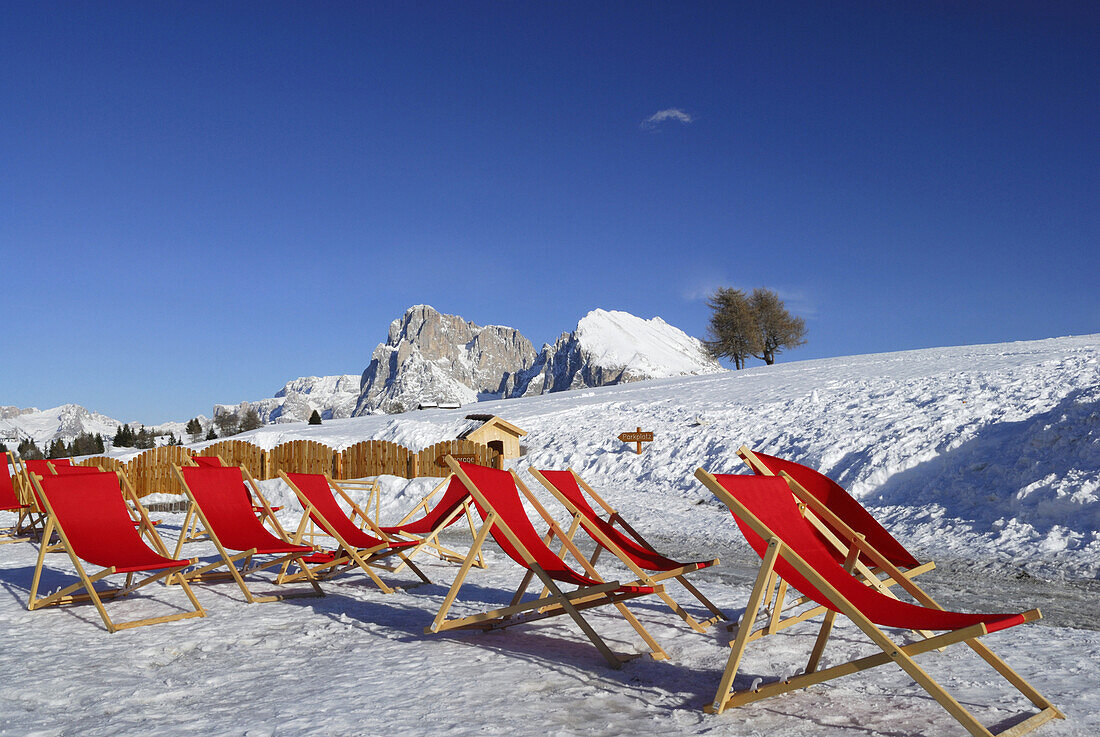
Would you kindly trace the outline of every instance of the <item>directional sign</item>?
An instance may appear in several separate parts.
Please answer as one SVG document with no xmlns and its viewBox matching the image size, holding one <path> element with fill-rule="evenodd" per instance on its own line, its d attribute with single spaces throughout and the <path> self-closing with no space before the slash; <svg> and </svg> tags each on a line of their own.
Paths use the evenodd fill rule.
<svg viewBox="0 0 1100 737">
<path fill-rule="evenodd" d="M 447 455 L 451 455 L 456 461 L 472 464 L 478 463 L 476 454 L 469 454 L 443 453 L 437 457 L 436 464 L 440 467 L 446 467 L 447 465 L 445 459 Z"/>
<path fill-rule="evenodd" d="M 649 431 L 642 431 L 639 426 L 635 432 L 624 432 L 618 435 L 618 439 L 623 442 L 636 444 L 636 453 L 640 454 L 642 450 L 642 442 L 652 442 L 654 438 L 653 432 Z"/>
</svg>

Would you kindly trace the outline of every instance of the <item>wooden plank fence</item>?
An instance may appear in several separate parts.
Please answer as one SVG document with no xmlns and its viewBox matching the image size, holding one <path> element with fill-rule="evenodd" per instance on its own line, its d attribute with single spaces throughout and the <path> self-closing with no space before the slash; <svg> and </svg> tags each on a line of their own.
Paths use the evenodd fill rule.
<svg viewBox="0 0 1100 737">
<path fill-rule="evenodd" d="M 143 497 L 153 493 L 184 494 L 173 471 L 173 466 L 191 465 L 192 450 L 182 446 L 162 446 L 145 451 L 126 464 L 124 470 L 139 497 Z"/>
<path fill-rule="evenodd" d="M 284 443 L 271 450 L 269 454 L 269 475 L 274 478 L 281 471 L 286 473 L 333 474 L 337 453 L 327 445 L 311 440 L 296 440 Z"/>
<path fill-rule="evenodd" d="M 255 479 L 266 479 L 275 476 L 268 473 L 269 460 L 267 451 L 247 441 L 227 439 L 213 444 L 194 454 L 205 457 L 219 456 L 228 466 L 236 466 L 246 468 Z"/>
<path fill-rule="evenodd" d="M 367 440 L 348 447 L 338 454 L 336 473 L 336 477 L 342 479 L 353 479 L 386 474 L 411 478 L 415 477 L 415 462 L 416 454 L 404 446 L 389 441 L 379 440 Z"/>
<path fill-rule="evenodd" d="M 97 467 L 106 471 L 113 472 L 121 470 L 125 472 L 125 464 L 115 458 L 103 456 L 97 457 L 87 458 L 79 462 L 77 465 L 88 467 Z"/>
<path fill-rule="evenodd" d="M 503 467 L 501 455 L 498 451 L 491 449 L 487 446 L 464 439 L 457 439 L 437 443 L 422 450 L 417 455 L 417 475 L 427 477 L 445 477 L 451 472 L 442 459 L 448 454 L 454 456 L 456 460 L 499 469 Z"/>
</svg>

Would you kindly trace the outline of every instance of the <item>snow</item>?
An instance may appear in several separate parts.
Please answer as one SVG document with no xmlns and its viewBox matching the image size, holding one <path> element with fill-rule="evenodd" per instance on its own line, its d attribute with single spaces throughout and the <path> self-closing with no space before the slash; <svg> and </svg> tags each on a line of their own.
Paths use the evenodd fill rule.
<svg viewBox="0 0 1100 737">
<path fill-rule="evenodd" d="M 1029 342 L 946 348 L 800 362 L 695 377 L 673 378 L 478 404 L 527 430 L 528 454 L 514 466 L 547 503 L 525 468 L 574 468 L 662 550 L 685 561 L 720 556 L 723 564 L 692 576 L 703 593 L 736 617 L 744 609 L 756 564 L 727 513 L 691 476 L 696 466 L 729 473 L 742 468 L 734 453 L 741 443 L 820 468 L 858 496 L 919 558 L 938 561 L 924 585 L 950 607 L 1015 611 L 1040 606 L 1046 619 L 986 637 L 987 643 L 1068 715 L 1039 729 L 1038 735 L 1092 735 L 1100 731 L 1100 636 L 1096 619 L 1100 601 L 1100 334 Z M 700 711 L 712 699 L 728 652 L 725 628 L 694 634 L 658 601 L 638 600 L 629 606 L 672 656 L 666 662 L 640 657 L 613 672 L 578 630 L 562 618 L 494 633 L 424 634 L 458 568 L 421 558 L 433 584 L 416 586 L 407 571 L 388 580 L 410 586 L 386 597 L 355 575 L 325 583 L 326 597 L 248 606 L 232 584 L 196 587 L 209 616 L 108 635 L 88 606 L 28 613 L 25 608 L 37 548 L 22 543 L 0 546 L 0 627 L 8 636 L 0 653 L 0 735 L 49 734 L 502 734 L 627 735 L 652 733 L 775 736 L 964 734 L 951 718 L 896 668 L 884 667 L 712 717 Z M 338 449 L 368 438 L 389 439 L 417 449 L 460 433 L 466 410 L 434 410 L 262 428 L 239 437 L 269 448 L 290 439 L 311 438 Z M 972 652 L 956 646 L 917 659 L 985 723 L 999 728 L 1028 705 Z M 811 647 L 817 629 L 810 623 L 750 645 L 737 686 L 796 671 Z M 493 546 L 487 570 L 474 570 L 453 611 L 457 615 L 507 603 L 521 573 Z M 382 477 L 382 522 L 394 522 L 439 480 Z M 153 585 L 109 608 L 124 618 L 168 613 L 184 601 L 180 591 Z M 591 623 L 619 652 L 642 653 L 642 643 L 613 611 L 591 611 Z M 826 665 L 872 651 L 851 625 L 840 625 L 826 652 Z M 294 524 L 299 508 L 280 480 L 262 482 L 285 524 Z M 614 436 L 639 426 L 656 434 L 640 456 Z M 50 555 L 46 589 L 67 583 L 70 566 L 64 556 Z M 154 514 L 171 549 L 183 520 L 181 514 Z M 465 550 L 470 536 L 455 527 L 443 544 Z M 675 584 L 669 590 L 694 613 L 703 613 Z M 210 555 L 208 542 L 186 546 L 186 555 Z"/>
<path fill-rule="evenodd" d="M 699 340 L 670 325 L 659 317 L 647 320 L 622 311 L 610 311 L 596 308 L 579 321 L 576 334 L 582 351 L 590 356 L 593 365 L 603 367 L 626 368 L 628 373 L 649 378 L 657 378 L 720 372 L 722 368 L 704 350 Z"/>
</svg>

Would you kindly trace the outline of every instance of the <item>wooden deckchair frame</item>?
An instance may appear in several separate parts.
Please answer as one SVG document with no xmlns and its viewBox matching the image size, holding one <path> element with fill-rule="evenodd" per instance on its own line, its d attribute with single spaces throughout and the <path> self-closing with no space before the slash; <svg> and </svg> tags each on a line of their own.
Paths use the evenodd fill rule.
<svg viewBox="0 0 1100 737">
<path fill-rule="evenodd" d="M 312 514 L 316 513 L 326 534 L 337 542 L 338 551 L 331 560 L 311 566 L 304 561 L 300 564 L 306 566 L 299 574 L 287 575 L 285 565 L 280 575 L 280 582 L 290 582 L 300 579 L 307 570 L 322 581 L 354 567 L 359 567 L 384 594 L 394 593 L 395 588 L 386 584 L 372 569 L 377 568 L 393 571 L 398 569 L 381 565 L 377 562 L 395 555 L 402 559 L 402 567 L 407 565 L 424 583 L 432 583 L 425 574 L 407 558 L 403 550 L 389 548 L 390 540 L 350 497 L 345 490 L 327 474 L 323 474 L 328 484 L 352 509 L 352 521 L 356 515 L 363 518 L 372 531 L 383 543 L 369 548 L 358 548 L 350 544 L 316 508 L 313 503 L 281 469 L 277 474 L 294 492 L 303 508 L 303 513 L 292 540 L 297 545 L 303 539 L 307 525 L 312 523 Z"/>
<path fill-rule="evenodd" d="M 571 592 L 562 592 L 555 580 L 542 568 L 516 535 L 500 517 L 489 501 L 452 456 L 446 455 L 445 462 L 485 511 L 486 515 L 452 585 L 433 621 L 424 631 L 429 634 L 456 629 L 495 630 L 567 614 L 590 640 L 612 668 L 620 668 L 622 663 L 635 656 L 621 656 L 613 652 L 580 613 L 585 609 L 612 604 L 646 643 L 654 660 L 668 658 L 667 654 L 622 602 L 650 593 L 621 591 L 619 581 L 604 581 L 583 555 L 520 480 L 514 471 L 510 472 L 518 488 L 533 505 L 550 527 L 546 543 L 556 537 L 563 542 L 591 579 L 601 583 L 591 586 L 583 586 Z M 523 559 L 530 575 L 526 575 L 508 606 L 453 619 L 446 617 L 494 524 L 498 527 Z M 526 602 L 520 602 L 533 576 L 540 579 L 548 593 Z M 658 583 L 653 592 L 664 588 Z"/>
<path fill-rule="evenodd" d="M 17 515 L 17 521 L 13 527 L 0 530 L 0 545 L 31 540 L 31 536 L 25 533 L 29 531 L 24 525 L 24 521 L 34 512 L 34 506 L 27 499 L 27 493 L 23 489 L 24 479 L 13 453 L 6 450 L 0 457 L 0 463 L 11 466 L 10 477 L 13 493 L 19 508 L 6 510 Z"/>
<path fill-rule="evenodd" d="M 39 502 L 34 490 L 36 485 L 36 475 L 26 465 L 22 458 L 17 458 L 12 454 L 12 462 L 17 471 L 12 480 L 22 488 L 23 500 L 28 508 L 23 518 L 30 521 L 21 528 L 29 531 L 34 538 L 40 538 L 42 534 L 48 514 L 44 507 Z"/>
<path fill-rule="evenodd" d="M 739 629 L 714 700 L 704 708 L 709 713 L 720 713 L 729 707 L 742 705 L 892 662 L 897 664 L 971 734 L 977 737 L 1018 737 L 1055 718 L 1066 718 L 1060 711 L 977 638 L 988 633 L 986 625 L 980 623 L 902 646 L 896 643 L 848 600 L 724 488 L 713 475 L 699 467 L 694 475 L 767 544 L 745 614 L 745 625 Z M 817 666 L 837 612 L 831 611 L 824 621 L 804 674 L 735 692 L 731 688 L 750 635 L 751 625 L 761 605 L 776 562 L 781 557 L 827 598 L 880 648 L 883 652 L 819 670 Z M 963 641 L 1040 711 L 996 735 L 981 723 L 912 659 L 916 655 Z M 852 543 L 844 564 L 851 571 L 860 555 L 866 556 L 895 580 L 897 584 L 925 607 L 943 610 L 937 602 L 812 495 L 801 496 L 798 489 L 791 487 L 796 497 L 808 510 L 807 519 L 834 526 Z M 1039 609 L 1034 609 L 1021 614 L 1025 623 L 1042 618 Z M 789 476 L 781 474 L 790 485 Z"/>
<path fill-rule="evenodd" d="M 578 529 L 583 528 L 598 544 L 589 562 L 594 567 L 604 549 L 608 550 L 622 562 L 637 578 L 637 584 L 654 586 L 669 579 L 675 579 L 715 616 L 701 622 L 692 617 L 664 588 L 657 594 L 666 605 L 694 630 L 701 633 L 717 622 L 730 619 L 727 615 L 702 594 L 684 575 L 707 566 L 717 565 L 720 561 L 718 557 L 703 564 L 691 563 L 667 571 L 651 572 L 640 567 L 606 534 L 590 522 L 584 513 L 548 479 L 533 466 L 528 469 L 532 476 L 551 492 L 573 516 L 571 525 L 566 535 L 572 541 Z M 617 524 L 640 545 L 650 551 L 659 554 L 657 550 L 642 536 L 608 503 L 569 466 L 568 471 L 576 481 L 580 489 L 591 497 L 608 515 L 607 523 Z M 563 543 L 558 556 L 563 559 L 567 549 Z"/>
<path fill-rule="evenodd" d="M 87 573 L 82 562 L 73 549 L 62 525 L 54 513 L 48 498 L 33 473 L 33 482 L 46 509 L 46 517 L 28 603 L 28 610 L 88 601 L 92 602 L 109 632 L 195 617 L 204 617 L 206 613 L 185 580 L 181 582 L 184 593 L 194 609 L 173 614 L 115 623 L 104 608 L 104 601 L 122 597 L 149 584 L 179 574 L 188 567 L 197 563 L 197 559 L 189 559 L 181 565 L 157 571 L 135 583 L 135 572 L 128 572 L 123 587 L 111 589 L 97 589 L 94 584 L 117 571 L 111 566 L 91 575 Z M 47 543 L 54 531 L 58 535 L 60 547 L 64 549 L 77 572 L 79 581 L 43 597 L 37 596 L 46 553 L 53 549 Z M 133 504 L 140 517 L 139 534 L 154 542 L 153 549 L 168 558 L 165 546 L 125 476 L 118 471 L 121 491 L 128 504 Z M 73 593 L 83 588 L 85 593 Z"/>
<path fill-rule="evenodd" d="M 465 516 L 472 538 L 476 538 L 475 524 L 471 512 L 472 497 L 467 496 L 460 507 L 444 517 L 425 535 L 421 536 L 408 532 L 395 532 L 391 534 L 420 541 L 419 545 L 409 550 L 407 554 L 410 559 L 423 549 L 431 550 L 442 562 L 461 563 L 465 558 L 464 554 L 443 546 L 439 541 L 440 533 L 452 524 L 460 513 Z M 393 527 L 398 527 L 410 521 L 418 511 L 426 515 L 430 510 L 430 502 L 433 497 L 450 484 L 453 474 L 449 474 L 437 485 Z M 479 551 L 474 565 L 482 569 L 486 568 L 483 555 Z M 400 566 L 394 570 L 400 570 Z"/>
<path fill-rule="evenodd" d="M 782 614 L 812 602 L 807 596 L 796 597 L 790 604 L 786 602 L 787 583 L 774 573 L 767 584 L 763 608 L 767 617 L 766 624 L 750 635 L 750 641 L 769 635 L 825 613 L 827 608 L 816 605 L 785 618 Z M 889 576 L 881 577 L 882 570 L 876 566 L 872 567 L 853 564 L 853 570 L 861 574 L 867 583 L 887 595 L 893 596 L 889 589 L 897 585 L 897 581 Z M 776 476 L 747 446 L 741 445 L 736 454 L 759 476 Z M 847 554 L 850 547 L 836 537 L 832 530 L 815 525 L 829 543 L 842 554 Z M 933 560 L 912 568 L 899 569 L 906 578 L 913 578 L 936 568 Z M 810 495 L 808 491 L 786 473 L 788 483 L 797 484 L 805 494 Z M 731 623 L 727 629 L 731 632 L 738 627 L 738 623 Z M 923 637 L 932 637 L 931 632 L 919 632 Z"/>
<path fill-rule="evenodd" d="M 172 466 L 190 502 L 189 508 L 182 529 L 186 529 L 192 516 L 197 515 L 206 534 L 215 545 L 221 560 L 205 565 L 186 575 L 171 577 L 168 582 L 201 581 L 223 581 L 231 579 L 238 585 L 248 603 L 263 603 L 310 596 L 325 596 L 316 578 L 301 559 L 311 553 L 297 552 L 285 554 L 273 554 L 276 558 L 262 563 L 252 561 L 258 550 L 253 548 L 232 555 L 225 547 L 211 526 L 189 487 L 179 466 Z M 313 591 L 306 591 L 257 596 L 249 589 L 243 577 L 276 566 L 283 566 L 283 571 L 291 564 L 297 564 L 303 572 Z M 241 466 L 240 471 L 275 526 L 275 536 L 291 545 L 289 539 L 249 471 Z M 182 533 L 175 548 L 177 557 L 185 541 Z M 275 580 L 276 585 L 282 585 L 281 574 Z M 223 566 L 227 567 L 227 571 L 216 571 Z M 242 568 L 236 567 L 240 561 Z"/>
</svg>

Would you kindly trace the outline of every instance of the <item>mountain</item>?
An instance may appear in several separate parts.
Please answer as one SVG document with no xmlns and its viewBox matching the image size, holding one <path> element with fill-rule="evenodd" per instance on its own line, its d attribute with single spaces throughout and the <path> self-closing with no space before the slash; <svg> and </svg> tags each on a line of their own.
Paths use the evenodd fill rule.
<svg viewBox="0 0 1100 737">
<path fill-rule="evenodd" d="M 581 319 L 573 332 L 562 334 L 554 345 L 545 345 L 532 367 L 519 378 L 509 396 L 526 396 L 579 388 L 618 384 L 647 379 L 718 373 L 724 370 L 699 341 L 658 317 L 646 320 L 626 312 L 595 309 Z"/>
<path fill-rule="evenodd" d="M 79 405 L 70 403 L 41 411 L 34 407 L 22 409 L 10 406 L 0 407 L 0 440 L 13 450 L 23 440 L 29 438 L 44 450 L 55 438 L 70 442 L 81 433 L 100 434 L 106 442 L 111 440 L 119 426 L 123 423 L 105 415 L 91 411 Z M 147 428 L 153 431 L 174 431 L 179 436 L 184 426 L 180 423 L 167 423 L 161 426 Z M 138 428 L 140 423 L 130 423 L 133 428 Z"/>
<path fill-rule="evenodd" d="M 479 326 L 458 316 L 442 314 L 428 305 L 417 305 L 409 309 L 390 325 L 387 341 L 375 348 L 371 362 L 362 375 L 360 396 L 354 414 L 358 416 L 378 412 L 395 413 L 417 408 L 419 404 L 455 402 L 465 404 L 488 398 L 507 396 L 512 390 L 516 375 L 531 366 L 536 356 L 533 345 L 517 329 L 501 326 Z"/>
<path fill-rule="evenodd" d="M 317 411 L 323 419 L 337 419 L 350 417 L 358 401 L 360 377 L 356 375 L 319 376 L 299 377 L 287 383 L 273 397 L 251 402 L 246 401 L 235 405 L 218 404 L 214 406 L 214 417 L 228 413 L 240 415 L 249 408 L 255 409 L 264 424 L 277 423 L 306 422 L 313 411 Z"/>
</svg>

